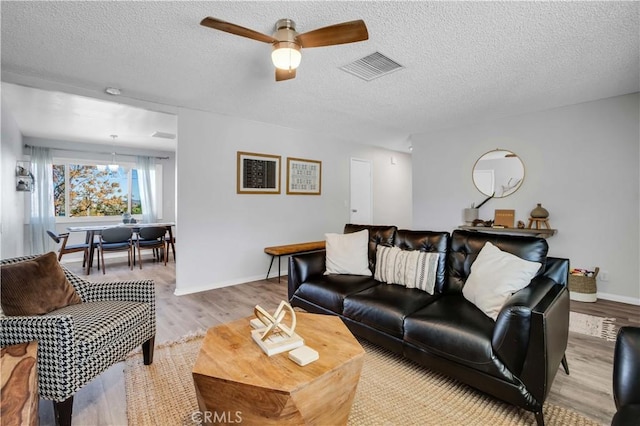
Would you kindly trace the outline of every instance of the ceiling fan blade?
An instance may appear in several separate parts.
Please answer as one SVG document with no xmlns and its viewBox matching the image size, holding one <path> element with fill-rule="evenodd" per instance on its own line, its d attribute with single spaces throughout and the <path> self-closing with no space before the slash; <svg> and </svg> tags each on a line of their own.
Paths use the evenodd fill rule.
<svg viewBox="0 0 640 426">
<path fill-rule="evenodd" d="M 333 25 L 314 30 L 301 34 L 297 35 L 297 40 L 303 48 L 328 46 L 363 41 L 368 39 L 368 32 L 365 24 L 363 20 L 356 20 Z"/>
<path fill-rule="evenodd" d="M 267 43 L 273 43 L 279 41 L 269 35 L 263 34 L 253 30 L 212 17 L 206 17 L 201 21 L 201 25 L 236 35 Z"/>
<path fill-rule="evenodd" d="M 276 67 L 275 74 L 276 81 L 282 81 L 292 79 L 296 77 L 296 71 L 295 69 L 289 70 L 285 70 L 277 68 Z"/>
</svg>

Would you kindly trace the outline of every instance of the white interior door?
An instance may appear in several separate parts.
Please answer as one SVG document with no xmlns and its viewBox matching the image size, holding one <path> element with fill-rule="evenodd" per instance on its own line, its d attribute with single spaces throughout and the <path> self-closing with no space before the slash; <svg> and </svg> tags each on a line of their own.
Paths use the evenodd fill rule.
<svg viewBox="0 0 640 426">
<path fill-rule="evenodd" d="M 350 223 L 359 224 L 372 224 L 372 184 L 371 161 L 352 158 L 350 166 Z"/>
</svg>

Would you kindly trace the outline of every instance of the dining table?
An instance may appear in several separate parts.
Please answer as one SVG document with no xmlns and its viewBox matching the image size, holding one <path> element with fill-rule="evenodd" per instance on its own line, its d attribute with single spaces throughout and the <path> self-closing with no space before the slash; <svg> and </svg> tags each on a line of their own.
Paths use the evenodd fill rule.
<svg viewBox="0 0 640 426">
<path fill-rule="evenodd" d="M 69 232 L 85 232 L 85 243 L 89 244 L 89 257 L 87 260 L 87 274 L 90 274 L 91 268 L 93 263 L 93 259 L 95 251 L 94 239 L 96 235 L 100 235 L 100 232 L 105 229 L 115 227 L 126 227 L 131 228 L 134 232 L 138 232 L 140 228 L 147 227 L 166 227 L 169 237 L 168 241 L 171 246 L 173 253 L 175 253 L 175 249 L 173 233 L 173 226 L 175 226 L 175 222 L 143 223 L 135 222 L 137 223 L 121 223 L 113 225 L 97 225 L 75 226 L 66 227 Z M 134 264 L 135 262 L 135 253 L 134 255 Z"/>
</svg>

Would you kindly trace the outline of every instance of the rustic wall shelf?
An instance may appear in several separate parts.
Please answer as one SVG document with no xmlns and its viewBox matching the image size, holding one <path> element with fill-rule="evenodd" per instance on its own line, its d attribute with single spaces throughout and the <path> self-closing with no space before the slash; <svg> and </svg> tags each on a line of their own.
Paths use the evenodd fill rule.
<svg viewBox="0 0 640 426">
<path fill-rule="evenodd" d="M 535 236 L 543 238 L 547 238 L 552 236 L 556 234 L 557 230 L 555 229 L 545 229 L 513 228 L 501 228 L 485 227 L 463 226 L 458 226 L 459 229 L 481 232 L 494 233 L 499 233 L 519 235 L 524 235 Z"/>
</svg>

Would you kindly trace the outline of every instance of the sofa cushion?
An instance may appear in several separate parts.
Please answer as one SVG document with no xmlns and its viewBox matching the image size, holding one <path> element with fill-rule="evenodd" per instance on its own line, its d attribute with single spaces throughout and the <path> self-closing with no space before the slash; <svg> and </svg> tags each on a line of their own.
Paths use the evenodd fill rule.
<svg viewBox="0 0 640 426">
<path fill-rule="evenodd" d="M 377 256 L 374 276 L 376 280 L 390 284 L 395 284 L 402 285 L 408 288 L 417 288 L 430 294 L 434 294 L 434 288 L 439 257 L 439 253 L 427 253 L 414 250 L 402 250 L 397 247 L 388 247 L 380 245 L 377 248 Z"/>
<path fill-rule="evenodd" d="M 510 295 L 527 286 L 535 276 L 541 267 L 541 263 L 527 261 L 507 252 L 502 251 L 489 242 L 486 242 L 483 248 L 471 266 L 471 272 L 465 283 L 462 291 L 465 298 L 475 305 L 486 315 L 495 321 L 503 305 Z"/>
<path fill-rule="evenodd" d="M 111 345 L 131 330 L 148 323 L 150 314 L 150 304 L 144 303 L 121 301 L 100 301 L 71 305 L 51 312 L 46 315 L 72 315 L 74 322 L 74 333 L 76 350 L 78 354 L 77 360 L 81 362 L 106 347 Z M 104 312 L 112 313 L 105 317 Z"/>
<path fill-rule="evenodd" d="M 470 273 L 470 267 L 488 240 L 499 249 L 515 255 L 523 259 L 534 262 L 538 262 L 545 266 L 548 247 L 547 241 L 542 238 L 501 234 L 494 234 L 472 231 L 456 230 L 451 234 L 450 250 L 447 256 L 447 281 L 442 291 L 447 292 L 461 293 L 465 282 Z M 541 268 L 539 274 L 543 273 L 544 268 Z"/>
<path fill-rule="evenodd" d="M 442 292 L 445 283 L 446 269 L 447 253 L 450 237 L 449 232 L 444 232 L 413 230 L 400 229 L 396 232 L 396 236 L 394 244 L 402 250 L 415 250 L 430 253 L 438 253 L 439 257 L 436 275 L 435 292 Z"/>
<path fill-rule="evenodd" d="M 376 252 L 377 245 L 393 246 L 395 239 L 397 230 L 397 226 L 366 225 L 346 224 L 344 228 L 344 233 L 346 234 L 361 231 L 365 229 L 369 231 L 368 257 L 369 259 L 369 268 L 372 272 L 375 270 Z"/>
<path fill-rule="evenodd" d="M 345 297 L 343 315 L 346 317 L 401 339 L 404 332 L 404 320 L 406 316 L 420 309 L 434 301 L 437 297 L 420 290 L 397 285 L 381 284 Z"/>
<path fill-rule="evenodd" d="M 314 275 L 296 289 L 294 296 L 329 310 L 338 314 L 342 314 L 343 310 L 343 300 L 347 296 L 380 284 L 371 277 L 356 275 Z"/>
<path fill-rule="evenodd" d="M 455 362 L 462 364 L 508 381 L 513 382 L 513 377 L 495 355 L 492 348 L 492 336 L 495 323 L 460 294 L 449 294 L 439 298 L 425 307 L 407 316 L 404 323 L 404 341 L 409 344 Z"/>
<path fill-rule="evenodd" d="M 83 302 L 73 287 L 68 281 L 54 253 L 52 252 L 29 260 L 25 260 L 17 263 L 3 265 L 0 270 L 1 276 L 1 303 L 4 314 L 10 316 L 22 315 L 26 316 L 33 315 L 42 315 L 62 307 Z"/>
<path fill-rule="evenodd" d="M 368 250 L 369 234 L 367 230 L 363 230 L 349 234 L 339 234 L 329 233 L 325 234 L 326 240 L 326 274 L 346 274 L 371 276 L 372 274 L 368 266 Z"/>
</svg>

